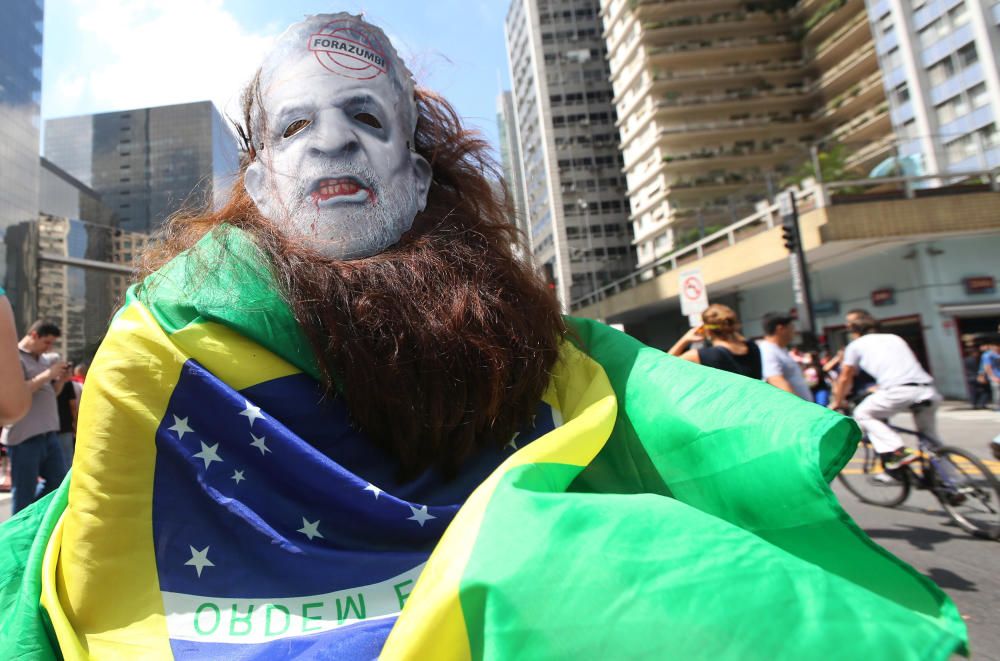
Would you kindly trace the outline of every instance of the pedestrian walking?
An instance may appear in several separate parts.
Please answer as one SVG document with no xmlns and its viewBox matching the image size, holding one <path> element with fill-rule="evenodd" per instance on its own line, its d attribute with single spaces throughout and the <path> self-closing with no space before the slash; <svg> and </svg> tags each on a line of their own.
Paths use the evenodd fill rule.
<svg viewBox="0 0 1000 661">
<path fill-rule="evenodd" d="M 988 349 L 987 345 L 979 346 L 972 338 L 963 345 L 964 349 L 963 364 L 970 404 L 974 410 L 986 409 L 991 399 L 991 390 L 986 376 L 982 368 L 982 356 Z"/>
<path fill-rule="evenodd" d="M 61 332 L 55 324 L 36 321 L 17 345 L 23 374 L 18 376 L 33 394 L 29 410 L 21 420 L 4 428 L 0 438 L 0 443 L 7 447 L 11 466 L 12 514 L 16 514 L 39 498 L 58 487 L 66 473 L 65 464 L 58 440 L 59 421 L 57 403 L 57 395 L 69 378 L 69 365 L 59 359 L 58 354 L 48 353 Z M 45 481 L 39 489 L 38 477 Z"/>
<path fill-rule="evenodd" d="M 762 379 L 761 352 L 756 343 L 747 341 L 740 333 L 741 323 L 735 311 L 729 307 L 721 304 L 712 304 L 702 314 L 702 325 L 687 332 L 668 352 L 689 361 L 756 379 Z M 710 344 L 697 349 L 690 348 L 694 342 L 706 341 Z"/>
<path fill-rule="evenodd" d="M 763 318 L 765 337 L 757 342 L 761 354 L 762 364 L 762 378 L 768 383 L 808 401 L 814 401 L 811 389 L 807 383 L 800 363 L 791 356 L 788 349 L 795 335 L 794 319 L 789 315 L 776 312 L 768 312 Z"/>
<path fill-rule="evenodd" d="M 987 350 L 982 355 L 980 369 L 991 389 L 992 393 L 992 404 L 994 410 L 1000 411 L 1000 339 L 993 337 L 987 346 Z"/>
</svg>

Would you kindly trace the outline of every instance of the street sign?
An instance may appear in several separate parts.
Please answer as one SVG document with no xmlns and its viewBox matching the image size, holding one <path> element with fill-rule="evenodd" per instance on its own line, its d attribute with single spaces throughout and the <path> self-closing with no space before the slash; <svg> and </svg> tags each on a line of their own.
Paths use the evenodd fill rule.
<svg viewBox="0 0 1000 661">
<path fill-rule="evenodd" d="M 679 288 L 682 314 L 691 318 L 702 313 L 709 305 L 706 287 L 700 269 L 681 272 L 679 279 Z"/>
</svg>

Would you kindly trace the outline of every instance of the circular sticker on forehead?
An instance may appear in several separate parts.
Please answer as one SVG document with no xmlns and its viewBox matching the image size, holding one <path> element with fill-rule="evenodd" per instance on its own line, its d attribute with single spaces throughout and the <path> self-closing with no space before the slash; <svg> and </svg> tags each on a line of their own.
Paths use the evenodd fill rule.
<svg viewBox="0 0 1000 661">
<path fill-rule="evenodd" d="M 309 35 L 308 47 L 321 65 L 332 73 L 359 80 L 369 80 L 386 73 L 388 68 L 388 62 L 385 55 L 386 49 L 377 35 L 358 22 L 349 20 L 338 20 L 328 23 L 316 33 Z"/>
</svg>

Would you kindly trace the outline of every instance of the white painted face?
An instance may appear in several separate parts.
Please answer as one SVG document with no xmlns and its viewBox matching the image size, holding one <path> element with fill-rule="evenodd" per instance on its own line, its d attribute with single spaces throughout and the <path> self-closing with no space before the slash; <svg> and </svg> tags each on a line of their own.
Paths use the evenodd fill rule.
<svg viewBox="0 0 1000 661">
<path fill-rule="evenodd" d="M 288 30 L 262 68 L 261 93 L 263 120 L 255 129 L 258 153 L 245 174 L 245 188 L 262 214 L 294 238 L 299 238 L 329 258 L 352 259 L 374 255 L 395 244 L 412 225 L 415 215 L 425 207 L 432 169 L 423 158 L 411 150 L 415 110 L 414 103 L 404 90 L 411 89 L 396 76 L 409 76 L 379 29 L 348 15 L 315 17 Z"/>
</svg>

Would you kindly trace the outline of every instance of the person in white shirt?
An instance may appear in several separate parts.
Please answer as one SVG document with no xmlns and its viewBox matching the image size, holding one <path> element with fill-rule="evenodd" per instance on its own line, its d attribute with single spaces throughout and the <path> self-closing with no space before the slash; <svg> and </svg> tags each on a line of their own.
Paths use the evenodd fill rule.
<svg viewBox="0 0 1000 661">
<path fill-rule="evenodd" d="M 794 338 L 795 333 L 794 322 L 791 316 L 776 312 L 769 312 L 762 319 L 765 335 L 758 343 L 762 359 L 762 379 L 772 385 L 794 394 L 807 401 L 813 402 L 812 392 L 805 380 L 801 365 L 789 354 L 788 347 Z"/>
<path fill-rule="evenodd" d="M 846 319 L 849 332 L 856 337 L 847 347 L 844 354 L 842 371 L 834 387 L 830 408 L 841 408 L 853 384 L 855 374 L 862 369 L 876 380 L 876 390 L 854 409 L 854 418 L 868 437 L 876 451 L 880 453 L 886 470 L 894 470 L 915 460 L 918 456 L 912 449 L 905 447 L 900 436 L 884 422 L 894 414 L 908 410 L 915 404 L 926 402 L 925 406 L 912 413 L 919 432 L 937 441 L 936 412 L 942 397 L 934 386 L 932 377 L 923 369 L 913 352 L 903 339 L 896 335 L 877 332 L 877 323 L 870 313 L 860 309 L 847 312 Z"/>
</svg>

